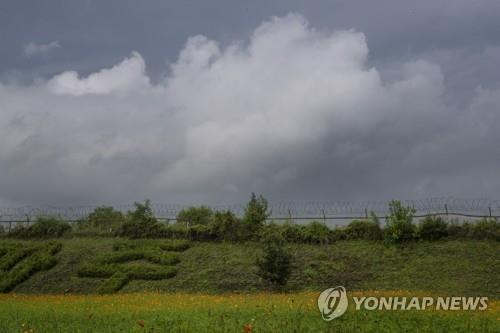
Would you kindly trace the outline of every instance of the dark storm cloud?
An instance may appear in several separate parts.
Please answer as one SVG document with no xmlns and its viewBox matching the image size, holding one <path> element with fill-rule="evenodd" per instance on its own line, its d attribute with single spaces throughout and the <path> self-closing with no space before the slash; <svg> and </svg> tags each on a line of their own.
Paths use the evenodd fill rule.
<svg viewBox="0 0 500 333">
<path fill-rule="evenodd" d="M 7 203 L 50 203 L 55 204 L 121 202 L 147 197 L 166 202 L 200 202 L 215 203 L 245 200 L 249 191 L 263 192 L 275 200 L 409 198 L 447 195 L 500 197 L 500 185 L 496 172 L 500 163 L 497 146 L 500 99 L 498 65 L 500 25 L 497 21 L 500 5 L 495 1 L 443 1 L 404 3 L 400 1 L 289 1 L 238 3 L 227 1 L 208 2 L 120 1 L 43 2 L 7 1 L 0 6 L 0 83 L 0 200 Z M 25 57 L 29 44 L 33 56 Z"/>
</svg>

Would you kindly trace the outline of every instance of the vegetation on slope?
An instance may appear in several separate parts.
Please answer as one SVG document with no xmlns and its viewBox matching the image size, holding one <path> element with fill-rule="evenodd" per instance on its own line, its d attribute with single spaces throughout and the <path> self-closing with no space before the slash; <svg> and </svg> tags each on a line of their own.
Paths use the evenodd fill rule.
<svg viewBox="0 0 500 333">
<path fill-rule="evenodd" d="M 388 245 L 380 242 L 360 241 L 339 241 L 330 245 L 287 244 L 287 249 L 292 257 L 291 274 L 286 287 L 287 291 L 320 290 L 337 285 L 343 285 L 349 290 L 422 290 L 473 296 L 482 295 L 500 299 L 500 265 L 500 247 L 498 242 L 488 241 L 459 241 L 415 242 L 403 247 Z M 258 275 L 257 258 L 261 256 L 260 243 L 248 242 L 243 244 L 202 242 L 192 242 L 191 247 L 179 254 L 180 261 L 176 266 L 177 274 L 170 279 L 154 281 L 132 280 L 120 292 L 152 291 L 173 292 L 206 292 L 210 293 L 253 292 L 272 289 L 272 285 Z M 75 293 L 79 294 L 96 293 L 105 278 L 84 278 L 77 275 L 82 264 L 91 261 L 97 256 L 112 252 L 117 240 L 108 238 L 75 238 L 60 240 L 63 249 L 55 255 L 59 263 L 49 270 L 38 272 L 12 290 L 17 293 Z M 42 243 L 37 241 L 17 241 L 3 240 L 3 244 L 19 243 L 26 247 Z M 144 242 L 161 244 L 162 240 L 129 241 L 124 239 L 119 242 Z"/>
</svg>

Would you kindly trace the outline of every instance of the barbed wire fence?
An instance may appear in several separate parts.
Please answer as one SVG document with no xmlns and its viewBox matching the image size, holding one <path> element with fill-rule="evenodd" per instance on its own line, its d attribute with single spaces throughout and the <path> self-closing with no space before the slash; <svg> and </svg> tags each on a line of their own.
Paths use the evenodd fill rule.
<svg viewBox="0 0 500 333">
<path fill-rule="evenodd" d="M 291 202 L 269 203 L 270 214 L 269 221 L 305 221 L 318 220 L 330 225 L 332 221 L 349 221 L 355 219 L 366 219 L 373 212 L 382 220 L 386 220 L 389 212 L 389 201 L 328 201 L 322 202 L 317 201 L 313 202 Z M 416 211 L 415 218 L 420 218 L 439 215 L 452 217 L 473 219 L 484 218 L 500 218 L 500 200 L 479 199 L 441 198 L 430 198 L 415 200 L 401 200 L 403 205 L 413 207 Z M 47 206 L 0 207 L 0 225 L 6 225 L 9 231 L 17 224 L 31 224 L 39 217 L 56 216 L 70 223 L 74 223 L 87 217 L 98 205 L 91 206 L 69 206 L 65 207 Z M 190 206 L 184 205 L 174 205 L 153 203 L 151 207 L 155 216 L 161 221 L 165 222 L 176 221 L 177 213 Z M 230 210 L 239 217 L 244 215 L 245 204 L 235 204 L 231 205 L 206 206 L 218 211 Z M 115 209 L 124 213 L 134 209 L 134 204 L 128 205 L 109 205 Z"/>
</svg>

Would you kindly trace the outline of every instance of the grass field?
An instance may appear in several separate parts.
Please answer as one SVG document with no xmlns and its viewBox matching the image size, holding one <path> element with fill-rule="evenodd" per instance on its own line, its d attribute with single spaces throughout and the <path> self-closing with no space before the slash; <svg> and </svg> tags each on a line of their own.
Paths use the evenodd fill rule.
<svg viewBox="0 0 500 333">
<path fill-rule="evenodd" d="M 449 295 L 454 294 L 475 296 L 480 295 L 500 300 L 500 243 L 483 241 L 418 242 L 403 248 L 396 248 L 379 242 L 357 241 L 342 241 L 328 246 L 302 245 L 291 245 L 294 261 L 294 267 L 291 279 L 288 284 L 288 291 L 320 290 L 337 285 L 343 285 L 349 290 L 424 290 Z M 129 293 L 146 291 L 157 292 L 199 292 L 213 294 L 232 292 L 247 292 L 268 291 L 272 287 L 256 275 L 255 260 L 260 251 L 260 245 L 252 243 L 243 244 L 223 243 L 193 243 L 190 248 L 180 254 L 180 262 L 176 267 L 179 273 L 171 279 L 155 281 L 133 280 L 119 292 Z M 77 277 L 77 271 L 81 264 L 101 254 L 110 252 L 117 239 L 76 238 L 76 239 L 57 240 L 63 244 L 61 251 L 57 254 L 58 264 L 50 270 L 39 272 L 15 288 L 12 292 L 30 294 L 84 294 L 95 293 L 103 279 Z M 31 245 L 37 242 L 20 242 Z"/>
<path fill-rule="evenodd" d="M 132 280 L 114 295 L 100 296 L 96 294 L 105 279 L 78 276 L 79 267 L 97 256 L 112 253 L 114 245 L 125 240 L 106 238 L 75 238 L 57 240 L 63 247 L 54 255 L 58 263 L 49 269 L 38 271 L 20 283 L 8 294 L 0 294 L 0 332 L 82 332 L 246 332 L 315 332 L 319 331 L 342 332 L 414 332 L 500 332 L 500 244 L 492 241 L 452 241 L 411 243 L 401 248 L 386 245 L 381 242 L 355 241 L 341 241 L 327 246 L 305 245 L 290 245 L 289 249 L 293 255 L 293 273 L 284 293 L 273 293 L 271 286 L 256 275 L 255 259 L 260 253 L 260 245 L 253 243 L 192 243 L 188 249 L 177 253 L 179 260 L 175 267 L 177 274 L 172 278 L 156 280 Z M 487 311 L 355 311 L 352 303 L 347 313 L 331 322 L 324 322 L 315 304 L 320 290 L 338 285 L 346 286 L 349 295 L 464 296 L 486 296 L 490 299 Z M 3 247 L 16 246 L 26 247 L 40 246 L 46 242 L 4 240 L 0 241 Z M 155 246 L 155 240 L 147 240 L 148 246 Z M 131 265 L 143 265 L 137 259 Z"/>
<path fill-rule="evenodd" d="M 490 302 L 488 310 L 483 312 L 397 311 L 356 311 L 352 305 L 346 314 L 330 322 L 323 322 L 316 306 L 317 292 L 304 292 L 288 294 L 272 294 L 268 293 L 215 295 L 197 294 L 168 294 L 148 293 L 101 296 L 80 295 L 76 296 L 44 296 L 6 295 L 0 296 L 0 332 L 7 332 L 320 332 L 379 332 L 383 331 L 408 332 L 498 332 L 500 325 L 500 302 Z M 410 295 L 409 292 L 384 292 L 383 295 Z M 356 295 L 373 295 L 378 293 L 370 292 L 356 293 Z"/>
</svg>

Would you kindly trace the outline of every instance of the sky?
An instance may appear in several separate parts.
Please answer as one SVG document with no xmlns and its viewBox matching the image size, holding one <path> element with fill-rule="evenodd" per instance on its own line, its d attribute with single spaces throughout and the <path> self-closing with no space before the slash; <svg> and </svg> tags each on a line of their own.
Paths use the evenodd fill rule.
<svg viewBox="0 0 500 333">
<path fill-rule="evenodd" d="M 154 202 L 185 204 L 227 204 L 245 202 L 252 192 L 260 193 L 272 201 L 349 201 L 451 197 L 500 199 L 500 186 L 500 2 L 495 0 L 351 1 L 290 0 L 286 1 L 125 1 L 3 0 L 0 4 L 0 205 L 51 205 L 122 204 L 149 198 Z"/>
</svg>

